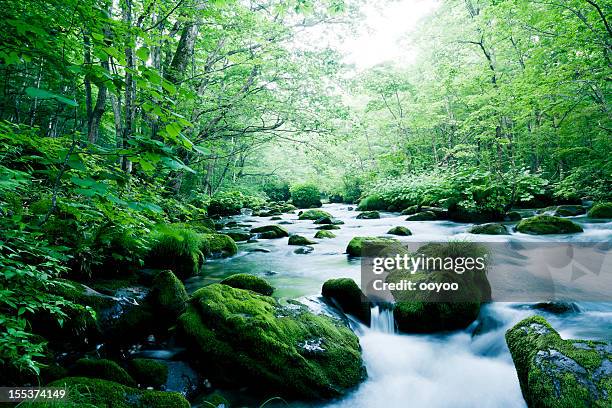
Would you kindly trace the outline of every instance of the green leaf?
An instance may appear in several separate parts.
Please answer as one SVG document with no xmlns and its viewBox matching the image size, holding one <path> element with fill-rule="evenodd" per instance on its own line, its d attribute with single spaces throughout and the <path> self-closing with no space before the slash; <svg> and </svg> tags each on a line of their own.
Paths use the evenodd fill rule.
<svg viewBox="0 0 612 408">
<path fill-rule="evenodd" d="M 147 47 L 140 47 L 136 52 L 136 56 L 141 59 L 141 60 L 146 61 L 149 59 L 150 51 Z"/>
<path fill-rule="evenodd" d="M 78 103 L 74 100 L 68 98 L 64 96 L 50 92 L 46 90 L 40 89 L 41 88 L 28 87 L 25 91 L 27 95 L 34 98 L 43 99 L 54 99 L 60 102 L 73 107 L 77 107 Z"/>
</svg>

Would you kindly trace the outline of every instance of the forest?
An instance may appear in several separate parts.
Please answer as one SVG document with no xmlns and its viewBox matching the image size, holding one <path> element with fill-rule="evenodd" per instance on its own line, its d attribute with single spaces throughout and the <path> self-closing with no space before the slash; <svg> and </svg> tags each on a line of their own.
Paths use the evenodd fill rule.
<svg viewBox="0 0 612 408">
<path fill-rule="evenodd" d="M 483 383 L 461 401 L 440 374 L 409 406 L 455 406 L 606 407 L 612 395 L 611 304 L 569 306 L 571 302 L 509 307 L 513 316 L 495 326 L 496 303 L 486 299 L 431 304 L 399 294 L 392 309 L 367 299 L 359 285 L 362 246 L 483 234 L 568 241 L 579 235 L 592 242 L 612 241 L 612 2 L 600 0 L 2 0 L 0 28 L 0 386 L 67 386 L 69 398 L 60 402 L 23 402 L 18 406 L 171 407 L 289 406 L 304 407 L 399 407 L 411 399 L 385 401 L 384 393 L 398 390 L 382 380 L 368 344 L 383 334 L 390 349 L 436 346 L 418 336 L 478 329 L 496 332 L 495 353 L 486 367 L 463 346 L 462 353 L 481 375 Z M 400 37 L 400 45 L 410 60 L 387 60 L 360 67 L 346 60 L 344 43 L 368 28 L 368 10 L 386 11 L 402 3 L 405 11 L 427 1 L 432 8 Z M 585 372 L 560 373 L 537 364 L 536 351 L 554 348 Z M 330 315 L 315 313 L 303 298 L 317 295 Z M 455 254 L 474 249 L 458 245 L 430 250 Z M 588 351 L 565 339 L 567 334 L 589 341 Z M 451 333 L 440 349 L 452 350 L 458 340 Z M 577 312 L 571 323 L 561 315 Z M 424 357 L 413 351 L 411 364 Z"/>
</svg>

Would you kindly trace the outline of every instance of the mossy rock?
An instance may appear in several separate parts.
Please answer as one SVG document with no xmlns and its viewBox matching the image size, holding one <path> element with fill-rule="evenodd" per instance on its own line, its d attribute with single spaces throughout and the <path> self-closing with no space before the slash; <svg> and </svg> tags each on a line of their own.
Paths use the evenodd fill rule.
<svg viewBox="0 0 612 408">
<path fill-rule="evenodd" d="M 201 250 L 207 257 L 214 256 L 228 257 L 235 255 L 238 251 L 236 243 L 229 235 L 223 234 L 202 234 L 201 239 Z"/>
<path fill-rule="evenodd" d="M 509 235 L 509 231 L 507 229 L 505 225 L 497 223 L 489 223 L 483 224 L 473 226 L 467 230 L 468 232 L 473 234 L 496 235 Z"/>
<path fill-rule="evenodd" d="M 535 235 L 556 234 L 566 234 L 584 232 L 581 226 L 569 220 L 557 217 L 546 215 L 540 215 L 524 219 L 516 225 L 516 230 L 522 233 Z"/>
<path fill-rule="evenodd" d="M 355 218 L 360 219 L 380 219 L 380 215 L 378 211 L 365 211 L 361 213 Z"/>
<path fill-rule="evenodd" d="M 315 234 L 314 238 L 320 239 L 329 238 L 334 238 L 337 236 L 331 232 L 327 230 L 320 230 Z"/>
<path fill-rule="evenodd" d="M 315 220 L 314 224 L 319 224 L 326 225 L 333 224 L 333 220 L 329 217 L 325 216 L 327 217 L 322 217 L 316 220 Z"/>
<path fill-rule="evenodd" d="M 148 302 L 158 318 L 167 323 L 172 323 L 184 310 L 189 297 L 182 282 L 169 269 L 158 273 L 153 280 L 151 289 L 147 297 Z"/>
<path fill-rule="evenodd" d="M 522 218 L 521 214 L 519 212 L 515 211 L 511 211 L 507 213 L 506 213 L 504 217 L 504 220 L 509 221 L 520 221 Z"/>
<path fill-rule="evenodd" d="M 368 326 L 370 324 L 371 312 L 371 303 L 361 290 L 354 280 L 347 278 L 329 279 L 323 284 L 322 291 L 322 296 L 334 302 L 339 305 L 343 312 L 356 317 Z"/>
<path fill-rule="evenodd" d="M 219 284 L 213 284 L 196 291 L 186 312 L 179 318 L 177 338 L 190 349 L 191 355 L 207 373 L 214 384 L 225 384 L 252 387 L 252 391 L 284 397 L 315 399 L 338 397 L 357 384 L 365 377 L 358 337 L 339 321 L 323 315 L 315 315 L 309 312 L 306 307 L 296 302 L 290 306 L 282 306 L 273 298 Z"/>
<path fill-rule="evenodd" d="M 136 358 L 129 361 L 128 366 L 128 372 L 140 387 L 152 387 L 158 389 L 166 384 L 168 376 L 168 366 L 162 362 L 154 359 Z"/>
<path fill-rule="evenodd" d="M 247 274 L 235 274 L 224 279 L 219 283 L 226 285 L 239 289 L 249 290 L 262 295 L 269 296 L 274 292 L 274 287 L 270 285 L 267 281 L 259 277 L 253 275 Z"/>
<path fill-rule="evenodd" d="M 372 195 L 368 196 L 361 200 L 357 208 L 358 211 L 384 211 L 389 207 L 390 203 L 377 194 Z"/>
<path fill-rule="evenodd" d="M 301 213 L 298 218 L 301 220 L 318 220 L 322 218 L 332 218 L 331 214 L 323 210 L 317 209 L 310 209 Z"/>
<path fill-rule="evenodd" d="M 315 228 L 318 230 L 337 230 L 342 228 L 337 225 L 327 224 L 326 224 Z"/>
<path fill-rule="evenodd" d="M 397 283 L 403 280 L 409 280 L 417 286 L 422 283 L 457 284 L 458 290 L 454 291 L 397 290 L 391 292 L 395 300 L 394 317 L 399 331 L 410 333 L 430 333 L 444 331 L 466 329 L 479 315 L 481 304 L 490 300 L 491 294 L 491 288 L 486 275 L 486 259 L 487 249 L 481 244 L 469 242 L 451 242 L 447 243 L 431 243 L 423 246 L 413 255 L 426 258 L 455 259 L 471 257 L 475 259 L 480 257 L 484 259 L 484 268 L 465 271 L 461 274 L 451 269 L 444 269 L 444 265 L 430 264 L 428 268 L 422 269 L 413 274 L 406 270 L 391 271 L 385 280 L 390 283 Z"/>
<path fill-rule="evenodd" d="M 149 251 L 146 257 L 145 264 L 154 269 L 171 269 L 181 280 L 198 274 L 203 261 L 203 254 L 201 250 L 202 242 L 202 235 L 190 229 L 174 225 L 160 225 L 153 234 L 153 242 Z"/>
<path fill-rule="evenodd" d="M 278 216 L 274 216 L 270 218 L 270 220 L 275 221 L 276 221 L 282 220 L 282 217 Z"/>
<path fill-rule="evenodd" d="M 106 359 L 94 359 L 84 358 L 78 360 L 69 370 L 69 375 L 76 377 L 86 377 L 97 378 L 112 381 L 121 384 L 133 387 L 137 385 L 132 377 L 120 366 L 114 361 Z"/>
<path fill-rule="evenodd" d="M 412 215 L 418 213 L 420 210 L 420 206 L 418 205 L 413 205 L 411 206 L 406 208 L 402 210 L 400 214 L 403 215 Z"/>
<path fill-rule="evenodd" d="M 313 241 L 305 237 L 295 234 L 297 235 L 292 235 L 290 236 L 288 241 L 288 245 L 295 245 L 300 246 L 307 245 L 316 244 L 316 241 Z"/>
<path fill-rule="evenodd" d="M 224 233 L 230 237 L 236 242 L 248 241 L 252 236 L 252 234 L 247 232 L 241 231 L 224 231 Z"/>
<path fill-rule="evenodd" d="M 421 211 L 407 217 L 405 221 L 430 221 L 437 220 L 438 218 L 434 212 L 430 211 Z"/>
<path fill-rule="evenodd" d="M 392 238 L 378 237 L 353 237 L 349 243 L 347 247 L 346 251 L 348 255 L 358 257 L 362 256 L 362 254 L 364 247 L 369 247 L 373 250 L 377 250 L 381 248 L 386 247 L 392 246 L 394 250 L 395 247 L 401 246 L 400 242 L 396 239 Z"/>
<path fill-rule="evenodd" d="M 581 215 L 586 213 L 585 207 L 581 205 L 561 205 L 555 208 L 554 216 L 561 217 L 565 217 Z"/>
<path fill-rule="evenodd" d="M 576 340 L 565 340 L 553 329 L 545 319 L 539 316 L 533 316 L 518 323 L 506 333 L 506 341 L 516 368 L 523 396 L 529 407 L 553 408 L 612 407 L 612 344 L 607 342 Z"/>
<path fill-rule="evenodd" d="M 440 207 L 426 206 L 421 206 L 419 211 L 421 212 L 428 211 L 433 212 L 436 216 L 437 219 L 440 220 L 448 219 L 449 215 L 449 214 L 448 210 Z"/>
<path fill-rule="evenodd" d="M 207 407 L 212 408 L 229 408 L 230 406 L 229 401 L 221 394 L 217 391 L 216 391 L 209 395 L 204 398 L 204 399 L 208 404 L 204 404 L 203 408 Z"/>
<path fill-rule="evenodd" d="M 607 202 L 605 203 L 600 203 L 595 205 L 590 209 L 588 213 L 588 217 L 593 218 L 612 218 L 612 202 Z"/>
<path fill-rule="evenodd" d="M 117 317 L 111 316 L 108 322 L 108 326 L 103 329 L 105 342 L 114 345 L 130 345 L 146 338 L 149 334 L 159 333 L 160 329 L 164 329 L 167 327 L 161 327 L 159 318 L 149 304 L 149 301 L 141 305 L 134 305 L 121 314 Z"/>
<path fill-rule="evenodd" d="M 60 403 L 62 408 L 92 407 L 109 408 L 190 408 L 189 402 L 179 393 L 137 389 L 114 382 L 102 379 L 79 377 L 67 377 L 48 384 L 49 387 L 67 388 L 68 392 L 67 400 Z M 24 403 L 23 407 L 36 407 L 49 406 L 48 403 Z"/>
<path fill-rule="evenodd" d="M 401 236 L 411 236 L 412 232 L 406 227 L 402 226 L 396 226 L 387 231 L 387 234 Z"/>
<path fill-rule="evenodd" d="M 286 229 L 278 225 L 268 225 L 254 228 L 249 231 L 254 234 L 258 234 L 258 237 L 264 239 L 273 239 L 285 237 L 289 235 Z"/>
</svg>

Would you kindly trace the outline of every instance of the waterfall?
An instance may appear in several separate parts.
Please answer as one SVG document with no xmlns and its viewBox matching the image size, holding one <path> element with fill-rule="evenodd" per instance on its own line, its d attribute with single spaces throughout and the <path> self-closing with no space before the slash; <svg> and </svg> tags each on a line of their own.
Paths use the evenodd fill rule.
<svg viewBox="0 0 612 408">
<path fill-rule="evenodd" d="M 392 307 L 384 305 L 374 305 L 371 309 L 371 313 L 370 326 L 371 330 L 386 333 L 395 333 L 395 325 Z"/>
</svg>

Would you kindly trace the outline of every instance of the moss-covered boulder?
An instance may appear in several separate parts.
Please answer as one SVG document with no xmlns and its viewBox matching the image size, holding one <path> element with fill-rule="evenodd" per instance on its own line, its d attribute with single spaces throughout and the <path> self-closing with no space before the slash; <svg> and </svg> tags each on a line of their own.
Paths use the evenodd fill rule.
<svg viewBox="0 0 612 408">
<path fill-rule="evenodd" d="M 520 322 L 506 333 L 506 341 L 516 368 L 522 392 L 529 407 L 553 408 L 562 407 L 572 408 L 585 407 L 612 407 L 612 344 L 606 342 L 575 340 L 564 340 L 541 316 L 533 316 Z"/>
<path fill-rule="evenodd" d="M 290 306 L 282 306 L 273 298 L 219 284 L 213 284 L 196 291 L 186 312 L 179 318 L 177 335 L 179 340 L 188 347 L 193 358 L 211 379 L 214 385 L 223 384 L 251 387 L 252 391 L 286 397 L 313 399 L 336 397 L 358 384 L 365 376 L 358 339 L 353 332 L 340 322 L 329 317 L 310 313 L 305 306 L 293 301 Z"/>
<path fill-rule="evenodd" d="M 216 391 L 211 394 L 205 397 L 204 400 L 207 404 L 204 405 L 213 408 L 229 408 L 230 404 L 228 400 L 222 394 L 217 391 Z M 212 405 L 207 405 L 210 404 Z"/>
<path fill-rule="evenodd" d="M 430 221 L 437 220 L 438 218 L 434 212 L 430 211 L 421 211 L 407 217 L 405 221 Z"/>
<path fill-rule="evenodd" d="M 274 292 L 274 287 L 270 285 L 267 281 L 259 277 L 253 275 L 247 274 L 236 274 L 222 280 L 220 283 L 226 285 L 239 289 L 249 290 L 262 295 L 269 296 Z"/>
<path fill-rule="evenodd" d="M 137 389 L 114 382 L 101 379 L 80 377 L 67 377 L 48 384 L 49 387 L 65 388 L 69 390 L 67 400 L 60 403 L 65 408 L 88 407 L 136 408 L 190 408 L 189 402 L 179 393 Z M 24 407 L 38 407 L 48 403 L 27 403 Z"/>
<path fill-rule="evenodd" d="M 335 238 L 336 236 L 335 234 L 330 231 L 326 230 L 320 230 L 315 234 L 314 238 L 320 239 L 331 238 Z"/>
<path fill-rule="evenodd" d="M 238 251 L 236 243 L 229 235 L 223 234 L 202 234 L 201 239 L 201 244 L 200 249 L 205 256 L 210 257 L 216 256 L 227 257 L 235 255 Z"/>
<path fill-rule="evenodd" d="M 168 376 L 168 366 L 159 360 L 140 358 L 136 358 L 129 361 L 128 366 L 128 372 L 140 387 L 152 387 L 158 389 L 166 384 Z"/>
<path fill-rule="evenodd" d="M 566 234 L 584 232 L 581 226 L 567 219 L 546 215 L 539 215 L 524 219 L 517 224 L 516 230 L 522 233 L 535 235 L 556 234 Z"/>
<path fill-rule="evenodd" d="M 380 215 L 378 211 L 364 211 L 357 215 L 356 219 L 380 219 Z"/>
<path fill-rule="evenodd" d="M 399 241 L 393 238 L 377 237 L 353 237 L 349 243 L 347 247 L 346 252 L 348 255 L 358 257 L 362 256 L 363 249 L 368 246 L 372 248 L 376 248 L 390 246 L 396 247 L 398 244 L 401 245 Z"/>
<path fill-rule="evenodd" d="M 560 205 L 556 207 L 554 212 L 554 216 L 561 217 L 565 217 L 581 215 L 586 213 L 586 208 L 581 205 Z"/>
<path fill-rule="evenodd" d="M 292 235 L 290 236 L 288 241 L 288 245 L 295 245 L 299 246 L 306 245 L 316 244 L 316 241 L 313 241 L 305 237 L 295 234 L 297 235 Z"/>
<path fill-rule="evenodd" d="M 236 242 L 248 241 L 252 236 L 252 234 L 247 232 L 241 231 L 224 231 L 224 234 L 228 235 L 230 237 Z"/>
<path fill-rule="evenodd" d="M 322 218 L 332 218 L 331 214 L 323 210 L 317 209 L 310 209 L 305 211 L 304 211 L 300 214 L 298 218 L 301 220 L 318 220 Z"/>
<path fill-rule="evenodd" d="M 258 234 L 258 238 L 267 239 L 273 239 L 285 237 L 289 235 L 286 229 L 278 225 L 268 225 L 254 228 L 249 231 L 254 234 Z"/>
<path fill-rule="evenodd" d="M 496 235 L 509 235 L 509 231 L 507 229 L 505 225 L 497 223 L 487 223 L 485 224 L 475 225 L 468 229 L 468 232 L 473 234 Z"/>
<path fill-rule="evenodd" d="M 385 211 L 389 206 L 391 204 L 380 196 L 381 195 L 374 194 L 366 197 L 360 201 L 357 210 L 360 211 Z"/>
<path fill-rule="evenodd" d="M 326 225 L 333 224 L 333 221 L 331 217 L 329 217 L 325 216 L 327 217 L 322 217 L 318 219 L 313 223 L 315 224 L 319 224 Z"/>
<path fill-rule="evenodd" d="M 331 279 L 325 282 L 322 288 L 322 296 L 327 299 L 333 302 L 341 308 L 343 312 L 354 316 L 367 325 L 370 325 L 371 309 L 371 303 L 361 290 L 354 280 L 347 278 L 339 278 L 337 279 Z"/>
<path fill-rule="evenodd" d="M 203 260 L 203 254 L 200 249 L 202 243 L 201 234 L 189 229 L 183 227 L 169 224 L 171 225 L 160 225 L 153 233 L 152 240 L 153 242 L 145 260 L 146 265 L 155 269 L 169 269 L 182 279 L 184 279 L 198 274 Z"/>
<path fill-rule="evenodd" d="M 420 206 L 418 205 L 412 205 L 402 210 L 400 214 L 403 215 L 412 215 L 418 213 L 420 210 Z"/>
<path fill-rule="evenodd" d="M 159 272 L 154 278 L 151 289 L 147 297 L 147 301 L 156 316 L 156 321 L 171 324 L 184 310 L 189 297 L 182 282 L 169 270 Z"/>
<path fill-rule="evenodd" d="M 395 300 L 394 317 L 399 331 L 410 333 L 430 333 L 444 331 L 464 329 L 472 323 L 478 316 L 481 304 L 490 300 L 491 288 L 486 275 L 486 260 L 487 248 L 477 243 L 465 242 L 450 242 L 448 243 L 432 243 L 421 247 L 414 255 L 432 259 L 443 259 L 444 263 L 432 263 L 413 274 L 406 270 L 399 270 L 391 272 L 385 280 L 389 283 L 398 283 L 404 280 L 411 281 L 417 288 L 421 285 L 442 285 L 447 284 L 449 288 L 456 283 L 457 290 L 393 290 L 392 294 Z M 459 269 L 446 267 L 446 260 L 450 259 L 455 260 L 469 258 L 482 258 L 482 268 L 474 268 L 458 273 Z"/>
<path fill-rule="evenodd" d="M 521 214 L 519 212 L 515 211 L 509 211 L 509 212 L 505 214 L 504 219 L 506 221 L 520 221 L 522 218 Z"/>
<path fill-rule="evenodd" d="M 608 202 L 604 203 L 600 203 L 595 205 L 589 210 L 588 215 L 591 218 L 612 218 L 612 202 Z"/>
<path fill-rule="evenodd" d="M 408 236 L 412 235 L 412 232 L 407 227 L 401 226 L 396 226 L 387 231 L 387 234 L 401 236 Z"/>
<path fill-rule="evenodd" d="M 86 377 L 97 378 L 111 381 L 128 386 L 136 386 L 136 383 L 126 370 L 125 370 L 114 361 L 106 359 L 94 359 L 85 358 L 77 360 L 69 370 L 69 375 L 76 377 Z"/>
<path fill-rule="evenodd" d="M 318 230 L 337 230 L 342 228 L 337 225 L 329 224 L 325 224 L 315 228 Z"/>
</svg>

